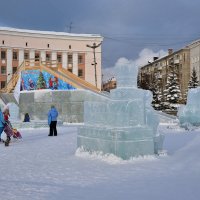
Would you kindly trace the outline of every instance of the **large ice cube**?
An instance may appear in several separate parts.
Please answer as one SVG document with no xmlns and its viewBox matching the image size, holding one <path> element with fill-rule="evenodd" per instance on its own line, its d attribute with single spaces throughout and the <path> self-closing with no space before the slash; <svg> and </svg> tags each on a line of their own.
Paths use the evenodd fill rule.
<svg viewBox="0 0 200 200">
<path fill-rule="evenodd" d="M 87 151 L 91 152 L 95 151 L 113 154 L 122 158 L 123 159 L 128 159 L 134 156 L 154 154 L 155 153 L 162 149 L 163 136 L 162 138 L 157 131 L 157 127 L 159 122 L 151 105 L 152 98 L 152 94 L 148 91 L 137 89 L 137 69 L 130 65 L 126 66 L 117 66 L 116 70 L 117 78 L 117 89 L 111 91 L 109 99 L 99 99 L 99 101 L 93 102 L 84 102 L 84 126 L 79 128 L 78 133 L 77 144 L 78 148 L 82 148 Z"/>
</svg>

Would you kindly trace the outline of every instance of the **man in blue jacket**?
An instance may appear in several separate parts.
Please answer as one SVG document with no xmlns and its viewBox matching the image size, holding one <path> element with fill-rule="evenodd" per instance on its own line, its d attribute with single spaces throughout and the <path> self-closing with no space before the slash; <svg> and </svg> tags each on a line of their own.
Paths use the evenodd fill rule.
<svg viewBox="0 0 200 200">
<path fill-rule="evenodd" d="M 1 107 L 0 109 L 0 142 L 1 140 L 1 135 L 3 131 L 5 126 L 5 122 L 3 114 L 1 110 Z"/>
<path fill-rule="evenodd" d="M 48 136 L 57 136 L 57 131 L 56 127 L 57 123 L 58 111 L 56 109 L 54 105 L 52 105 L 51 108 L 48 113 L 48 124 L 50 127 L 50 131 Z"/>
</svg>

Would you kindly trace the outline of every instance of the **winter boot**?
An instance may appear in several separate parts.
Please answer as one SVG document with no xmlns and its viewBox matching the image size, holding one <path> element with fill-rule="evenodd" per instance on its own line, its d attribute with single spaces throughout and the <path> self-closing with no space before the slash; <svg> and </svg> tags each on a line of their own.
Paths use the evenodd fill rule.
<svg viewBox="0 0 200 200">
<path fill-rule="evenodd" d="M 9 136 L 7 136 L 7 140 L 5 142 L 5 146 L 9 146 L 10 140 L 11 140 Z"/>
</svg>

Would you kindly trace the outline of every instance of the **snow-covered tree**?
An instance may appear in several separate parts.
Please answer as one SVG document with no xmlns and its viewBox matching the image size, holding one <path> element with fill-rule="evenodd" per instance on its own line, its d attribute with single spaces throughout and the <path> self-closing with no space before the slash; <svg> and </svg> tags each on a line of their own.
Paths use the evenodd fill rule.
<svg viewBox="0 0 200 200">
<path fill-rule="evenodd" d="M 186 88 L 184 93 L 183 94 L 182 99 L 184 104 L 185 102 L 186 104 L 188 91 L 190 89 Z"/>
<path fill-rule="evenodd" d="M 155 110 L 161 110 L 162 108 L 162 96 L 161 92 L 160 92 L 158 87 L 157 86 L 153 92 L 153 96 L 152 105 L 153 106 Z"/>
<path fill-rule="evenodd" d="M 153 82 L 151 86 L 150 87 L 151 92 L 152 90 L 153 95 L 152 106 L 153 106 L 155 110 L 161 110 L 162 108 L 162 104 L 161 106 L 162 102 L 162 95 L 159 89 L 159 82 L 156 78 L 156 75 L 153 80 Z"/>
<path fill-rule="evenodd" d="M 191 78 L 190 76 L 190 80 L 188 86 L 189 89 L 198 87 L 199 83 L 197 75 L 195 68 L 193 68 Z"/>
<path fill-rule="evenodd" d="M 173 69 L 170 74 L 169 72 L 167 79 L 167 83 L 164 91 L 164 100 L 165 100 L 164 104 L 165 108 L 174 109 L 175 109 L 176 105 L 174 104 L 180 103 L 178 102 L 182 99 L 181 94 L 180 88 L 177 75 Z"/>
</svg>

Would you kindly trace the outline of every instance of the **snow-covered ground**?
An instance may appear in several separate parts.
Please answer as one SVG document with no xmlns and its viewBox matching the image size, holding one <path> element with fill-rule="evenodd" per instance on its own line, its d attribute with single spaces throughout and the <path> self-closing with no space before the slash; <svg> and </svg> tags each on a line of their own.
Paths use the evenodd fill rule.
<svg viewBox="0 0 200 200">
<path fill-rule="evenodd" d="M 144 158 L 138 158 L 127 161 L 123 161 L 113 156 L 108 156 L 94 155 L 90 156 L 86 153 L 76 152 L 76 141 L 77 127 L 63 127 L 58 128 L 58 137 L 48 137 L 48 129 L 19 129 L 24 139 L 21 141 L 15 141 L 11 143 L 9 147 L 5 147 L 1 142 L 0 147 L 0 199 L 3 200 L 92 200 L 175 200 L 196 200 L 200 199 L 200 192 L 199 188 L 200 182 L 200 128 L 193 131 L 186 131 L 175 126 L 171 127 L 163 126 L 161 129 L 165 134 L 164 148 L 168 154 L 157 157 L 155 156 L 148 156 Z"/>
</svg>

